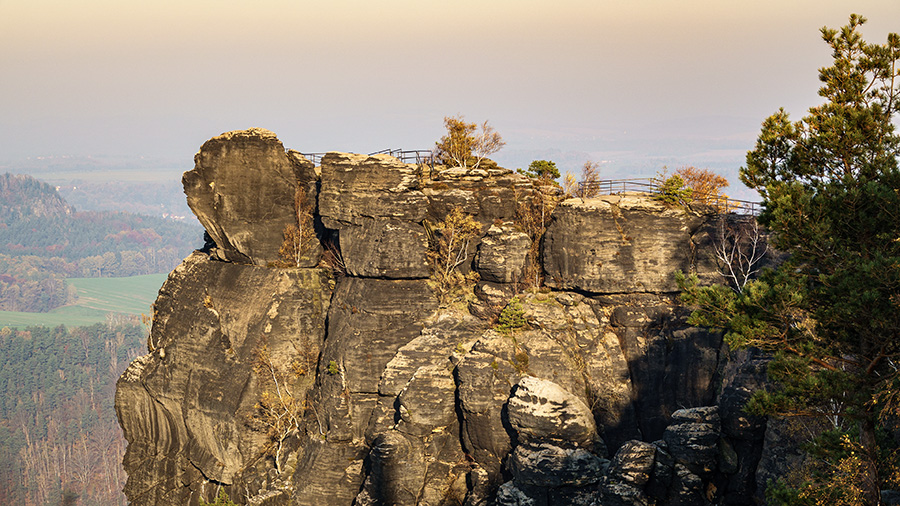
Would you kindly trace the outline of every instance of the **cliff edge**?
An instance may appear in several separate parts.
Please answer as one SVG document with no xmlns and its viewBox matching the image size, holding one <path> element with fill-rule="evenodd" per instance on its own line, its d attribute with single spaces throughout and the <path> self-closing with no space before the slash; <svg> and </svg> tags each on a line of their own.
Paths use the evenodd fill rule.
<svg viewBox="0 0 900 506">
<path fill-rule="evenodd" d="M 761 387 L 765 360 L 751 353 L 729 354 L 718 333 L 686 325 L 687 310 L 677 304 L 673 270 L 694 271 L 707 281 L 719 278 L 711 243 L 717 216 L 668 208 L 643 195 L 617 195 L 565 200 L 540 221 L 543 240 L 535 245 L 527 214 L 547 202 L 547 191 L 526 177 L 501 168 L 465 170 L 407 164 L 387 155 L 325 154 L 319 166 L 283 146 L 270 131 L 255 129 L 224 134 L 204 143 L 183 180 L 188 202 L 212 240 L 169 275 L 155 304 L 147 354 L 134 361 L 118 381 L 116 408 L 127 442 L 125 492 L 132 505 L 195 505 L 224 488 L 239 505 L 339 505 L 754 504 L 758 467 L 772 458 L 764 453 L 765 420 L 751 419 L 740 410 L 752 390 Z M 434 285 L 435 245 L 449 234 L 447 217 L 455 212 L 469 217 L 480 231 L 457 252 L 462 286 L 449 299 Z M 298 187 L 312 212 L 313 243 L 293 265 L 285 264 L 287 229 L 299 222 Z M 524 289 L 535 272 L 547 286 Z"/>
</svg>

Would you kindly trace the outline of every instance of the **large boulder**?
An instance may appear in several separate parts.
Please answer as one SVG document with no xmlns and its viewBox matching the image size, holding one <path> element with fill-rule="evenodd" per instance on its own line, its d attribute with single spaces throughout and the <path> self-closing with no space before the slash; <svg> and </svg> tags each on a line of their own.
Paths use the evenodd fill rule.
<svg viewBox="0 0 900 506">
<path fill-rule="evenodd" d="M 279 251 L 283 242 L 285 228 L 294 223 L 294 197 L 298 185 L 307 186 L 316 176 L 312 164 L 296 152 L 288 154 L 273 132 L 253 127 L 248 130 L 228 132 L 206 141 L 195 156 L 195 168 L 184 173 L 182 180 L 188 204 L 217 246 L 216 253 L 221 259 L 235 262 L 265 265 L 280 260 Z"/>
<path fill-rule="evenodd" d="M 579 448 L 564 448 L 548 443 L 540 443 L 536 444 L 526 443 L 517 446 L 510 457 L 510 467 L 514 480 L 518 484 L 555 488 L 566 486 L 574 486 L 579 487 L 593 484 L 600 480 L 603 461 L 595 455 L 586 450 Z"/>
<path fill-rule="evenodd" d="M 325 227 L 339 229 L 348 224 L 359 224 L 359 218 L 383 218 L 414 222 L 419 222 L 424 218 L 426 209 L 426 196 L 421 192 L 417 166 L 404 163 L 390 155 L 366 155 L 336 152 L 329 152 L 321 160 L 322 186 L 320 201 L 320 211 Z"/>
<path fill-rule="evenodd" d="M 651 478 L 656 461 L 657 447 L 650 443 L 633 440 L 625 443 L 617 452 L 612 462 L 609 475 L 619 481 L 624 482 L 641 489 L 647 485 Z"/>
<path fill-rule="evenodd" d="M 717 406 L 677 410 L 672 416 L 672 424 L 667 427 L 663 437 L 667 445 L 669 452 L 677 462 L 688 468 L 692 473 L 708 479 L 716 468 L 718 461 L 720 432 L 721 426 Z"/>
<path fill-rule="evenodd" d="M 568 392 L 555 383 L 530 376 L 524 376 L 519 382 L 508 403 L 508 413 L 510 425 L 515 429 L 520 442 L 554 441 L 564 445 L 592 449 L 599 438 L 591 410 L 582 400 Z"/>
</svg>

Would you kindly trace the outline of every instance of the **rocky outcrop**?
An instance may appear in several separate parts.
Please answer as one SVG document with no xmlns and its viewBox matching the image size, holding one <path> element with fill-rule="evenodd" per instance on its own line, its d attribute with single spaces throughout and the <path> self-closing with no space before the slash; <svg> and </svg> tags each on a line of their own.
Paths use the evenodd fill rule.
<svg viewBox="0 0 900 506">
<path fill-rule="evenodd" d="M 409 165 L 389 156 L 327 153 L 317 169 L 296 151 L 286 151 L 271 132 L 256 129 L 225 134 L 205 143 L 184 180 L 187 197 L 214 244 L 194 254 L 170 275 L 156 302 L 147 355 L 136 359 L 119 381 L 115 405 L 128 443 L 126 494 L 133 505 L 196 504 L 224 486 L 232 498 L 247 504 L 333 505 L 644 504 L 744 504 L 757 493 L 757 464 L 773 452 L 763 452 L 765 421 L 747 416 L 741 409 L 752 391 L 762 386 L 764 357 L 724 353 L 720 334 L 690 327 L 674 296 L 673 269 L 712 269 L 704 251 L 710 237 L 708 217 L 666 208 L 647 198 L 630 195 L 564 201 L 551 216 L 540 260 L 549 287 L 521 290 L 532 239 L 523 230 L 522 215 L 536 200 L 532 181 L 492 164 L 476 170 Z M 481 224 L 481 234 L 462 251 L 460 269 L 482 279 L 457 298 L 440 303 L 433 289 L 427 252 L 452 209 L 460 209 Z M 326 259 L 310 254 L 299 268 L 278 268 L 284 228 L 295 220 L 294 191 L 305 187 Z M 263 416 L 284 403 L 289 393 L 291 423 L 278 425 Z M 519 302 L 508 306 L 501 327 L 495 319 L 515 294 Z"/>
<path fill-rule="evenodd" d="M 509 422 L 516 434 L 515 447 L 508 458 L 508 465 L 512 480 L 503 484 L 498 494 L 498 504 L 550 504 L 559 495 L 570 497 L 570 500 L 587 503 L 592 496 L 603 469 L 608 462 L 597 454 L 605 456 L 606 450 L 598 434 L 590 408 L 580 399 L 553 382 L 526 375 L 520 380 L 507 404 Z"/>
<path fill-rule="evenodd" d="M 195 168 L 183 174 L 183 181 L 188 204 L 217 246 L 215 254 L 218 258 L 232 262 L 264 265 L 278 261 L 285 228 L 294 222 L 294 196 L 298 184 L 304 185 L 316 179 L 314 165 L 295 152 L 288 154 L 273 132 L 255 128 L 247 130 L 225 133 L 206 142 L 195 156 Z"/>
<path fill-rule="evenodd" d="M 129 444 L 123 464 L 130 477 L 125 489 L 133 504 L 186 504 L 204 492 L 201 478 L 230 485 L 261 456 L 269 440 L 265 432 L 249 430 L 260 395 L 257 367 L 260 347 L 266 346 L 276 368 L 296 359 L 315 365 L 325 337 L 325 315 L 330 303 L 329 274 L 321 269 L 274 269 L 215 261 L 199 252 L 192 255 L 168 277 L 154 306 L 154 318 L 149 344 L 151 353 L 133 362 L 117 382 L 116 411 Z M 308 372 L 298 383 L 296 396 L 311 386 Z"/>
<path fill-rule="evenodd" d="M 553 219 L 546 233 L 543 246 L 544 266 L 548 285 L 558 289 L 571 289 L 596 293 L 610 293 L 673 292 L 677 291 L 672 273 L 679 269 L 685 272 L 710 267 L 708 261 L 698 265 L 695 259 L 695 234 L 705 222 L 703 217 L 678 208 L 669 208 L 643 195 L 606 195 L 588 199 L 570 199 L 563 202 L 554 210 Z"/>
<path fill-rule="evenodd" d="M 664 440 L 651 443 L 630 440 L 620 448 L 614 457 L 608 472 L 601 481 L 599 495 L 603 504 L 619 505 L 648 504 L 679 505 L 703 505 L 716 503 L 716 488 L 709 479 L 717 468 L 719 451 L 717 443 L 719 438 L 717 409 L 713 407 L 702 407 L 676 411 L 672 416 L 673 423 L 666 428 Z"/>
<path fill-rule="evenodd" d="M 427 246 L 426 230 L 421 226 L 427 207 L 427 198 L 421 190 L 416 167 L 405 164 L 388 155 L 366 156 L 332 152 L 325 155 L 322 161 L 322 191 L 319 204 L 319 211 L 325 226 L 339 231 L 341 250 L 347 271 L 354 276 L 398 278 L 426 278 L 430 274 L 425 258 Z"/>
</svg>

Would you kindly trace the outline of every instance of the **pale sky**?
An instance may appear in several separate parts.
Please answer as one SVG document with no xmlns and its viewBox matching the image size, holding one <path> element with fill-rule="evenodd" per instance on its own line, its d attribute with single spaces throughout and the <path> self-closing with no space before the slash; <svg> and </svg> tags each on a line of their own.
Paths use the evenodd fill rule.
<svg viewBox="0 0 900 506">
<path fill-rule="evenodd" d="M 582 158 L 647 166 L 662 163 L 739 167 L 764 118 L 784 105 L 796 119 L 817 102 L 817 69 L 829 62 L 829 49 L 820 39 L 819 28 L 844 26 L 851 11 L 869 17 L 862 31 L 868 41 L 883 43 L 889 31 L 900 32 L 900 0 L 666 0 L 331 0 L 327 1 L 239 0 L 0 0 L 0 169 L 13 170 L 17 159 L 55 155 L 117 155 L 159 157 L 191 167 L 193 154 L 206 139 L 228 130 L 261 127 L 275 131 L 286 146 L 303 151 L 341 150 L 367 152 L 385 148 L 429 149 L 442 132 L 442 116 L 461 114 L 471 121 L 489 120 L 509 143 L 495 158 L 509 166 L 556 154 L 564 167 Z"/>
</svg>

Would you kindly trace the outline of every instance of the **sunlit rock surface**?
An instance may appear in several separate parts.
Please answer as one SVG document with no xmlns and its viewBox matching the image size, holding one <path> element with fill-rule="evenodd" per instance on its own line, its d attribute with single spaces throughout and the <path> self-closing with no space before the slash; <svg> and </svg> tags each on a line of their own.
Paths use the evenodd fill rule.
<svg viewBox="0 0 900 506">
<path fill-rule="evenodd" d="M 520 221 L 536 190 L 529 179 L 490 163 L 478 170 L 407 164 L 389 156 L 328 152 L 317 168 L 296 151 L 287 151 L 270 131 L 253 129 L 225 134 L 204 144 L 184 182 L 188 200 L 213 242 L 176 268 L 160 291 L 146 355 L 136 359 L 119 380 L 115 406 L 128 443 L 126 494 L 133 505 L 183 505 L 212 500 L 222 486 L 237 503 L 264 505 L 480 505 L 751 504 L 759 495 L 759 462 L 777 462 L 776 438 L 766 436 L 766 422 L 741 411 L 752 390 L 764 387 L 765 356 L 725 354 L 719 333 L 690 327 L 676 297 L 672 271 L 693 269 L 712 280 L 710 216 L 667 208 L 645 196 L 623 195 L 564 201 L 548 216 L 540 263 L 548 288 L 524 290 L 523 278 L 531 242 Z M 465 301 L 440 305 L 431 282 L 427 251 L 438 224 L 457 207 L 481 224 L 481 234 L 465 249 L 460 269 L 482 277 Z M 262 348 L 277 368 L 294 372 L 282 385 L 296 400 L 300 417 L 276 449 L 270 431 L 258 422 L 260 395 L 271 371 L 259 363 Z M 297 268 L 278 268 L 285 227 L 295 219 L 295 188 L 304 187 L 315 214 L 318 249 Z M 492 320 L 515 294 L 521 302 L 521 328 L 499 329 Z"/>
</svg>

